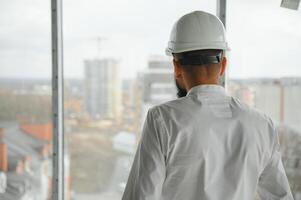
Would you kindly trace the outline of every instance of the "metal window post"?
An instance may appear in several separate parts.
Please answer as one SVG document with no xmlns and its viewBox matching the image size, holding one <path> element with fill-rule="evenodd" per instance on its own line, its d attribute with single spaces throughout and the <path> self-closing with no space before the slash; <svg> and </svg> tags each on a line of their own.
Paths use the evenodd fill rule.
<svg viewBox="0 0 301 200">
<path fill-rule="evenodd" d="M 225 0 L 217 0 L 217 15 L 224 25 L 226 28 L 226 5 L 227 1 Z"/>
<path fill-rule="evenodd" d="M 226 29 L 226 11 L 227 0 L 217 0 L 217 15 L 224 25 Z M 225 87 L 226 87 L 226 83 L 227 75 L 225 72 L 225 74 L 222 78 L 220 82 L 220 84 L 224 86 Z M 226 71 L 227 73 L 227 70 Z"/>
<path fill-rule="evenodd" d="M 64 134 L 63 113 L 64 110 L 63 105 L 63 53 L 62 20 L 62 0 L 51 0 L 51 18 L 52 40 L 52 97 L 53 119 L 53 161 L 52 196 L 51 200 L 64 200 L 64 139 L 63 132 Z"/>
</svg>

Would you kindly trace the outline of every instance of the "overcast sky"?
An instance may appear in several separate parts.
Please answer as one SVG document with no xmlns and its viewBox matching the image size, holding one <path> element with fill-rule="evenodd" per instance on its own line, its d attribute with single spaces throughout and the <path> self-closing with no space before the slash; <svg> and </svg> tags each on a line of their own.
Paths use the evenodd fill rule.
<svg viewBox="0 0 301 200">
<path fill-rule="evenodd" d="M 136 77 L 137 72 L 147 67 L 147 60 L 153 55 L 159 55 L 166 59 L 164 52 L 173 23 L 183 14 L 196 10 L 202 10 L 215 13 L 216 5 L 213 0 L 151 0 L 147 1 L 139 0 L 64 0 L 64 59 L 66 77 L 83 77 L 83 60 L 101 57 L 111 57 L 119 60 L 122 78 Z M 232 0 L 228 2 L 227 23 L 227 33 L 231 50 L 228 54 L 229 62 L 229 78 L 268 77 L 301 76 L 301 16 L 301 8 L 297 11 L 285 9 L 280 7 L 281 0 Z M 51 72 L 50 27 L 50 1 L 32 0 L 0 0 L 0 77 L 50 77 Z M 100 45 L 97 41 L 98 37 L 104 38 Z"/>
</svg>

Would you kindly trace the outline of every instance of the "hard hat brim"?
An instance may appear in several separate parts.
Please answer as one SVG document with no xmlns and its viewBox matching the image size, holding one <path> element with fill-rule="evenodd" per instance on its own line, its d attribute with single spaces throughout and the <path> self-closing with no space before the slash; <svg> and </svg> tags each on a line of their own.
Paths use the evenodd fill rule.
<svg viewBox="0 0 301 200">
<path fill-rule="evenodd" d="M 200 50 L 216 49 L 220 50 L 229 51 L 231 50 L 228 45 L 227 43 L 223 43 L 225 44 L 210 45 L 206 46 L 202 45 L 195 45 L 193 48 L 191 44 L 189 48 L 188 49 L 186 45 L 183 45 L 182 48 L 174 49 L 172 48 L 172 44 L 169 44 L 169 48 L 168 46 L 165 50 L 165 54 L 168 56 L 172 56 L 173 53 L 179 53 L 191 51 Z"/>
</svg>

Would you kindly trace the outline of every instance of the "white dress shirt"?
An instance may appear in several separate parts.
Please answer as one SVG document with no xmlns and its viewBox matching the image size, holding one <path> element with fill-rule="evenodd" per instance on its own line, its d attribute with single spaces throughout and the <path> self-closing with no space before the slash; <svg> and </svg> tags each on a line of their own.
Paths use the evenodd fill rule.
<svg viewBox="0 0 301 200">
<path fill-rule="evenodd" d="M 137 151 L 135 157 L 122 200 L 254 200 L 256 194 L 261 200 L 293 200 L 288 182 L 281 159 L 278 136 L 273 122 L 265 115 L 234 98 L 227 95 L 223 87 L 216 85 L 201 85 L 191 88 L 186 96 L 151 108 L 148 112 Z"/>
</svg>

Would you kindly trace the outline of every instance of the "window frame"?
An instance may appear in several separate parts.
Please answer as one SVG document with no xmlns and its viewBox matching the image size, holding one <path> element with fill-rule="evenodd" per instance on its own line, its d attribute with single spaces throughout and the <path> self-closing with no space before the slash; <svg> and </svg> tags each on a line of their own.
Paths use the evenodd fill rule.
<svg viewBox="0 0 301 200">
<path fill-rule="evenodd" d="M 52 200 L 64 200 L 64 120 L 63 118 L 64 114 L 63 93 L 64 95 L 63 88 L 63 44 L 62 21 L 62 0 L 51 0 L 51 24 L 52 62 L 52 102 L 53 136 L 53 152 L 52 161 L 53 165 L 52 172 Z"/>
</svg>

